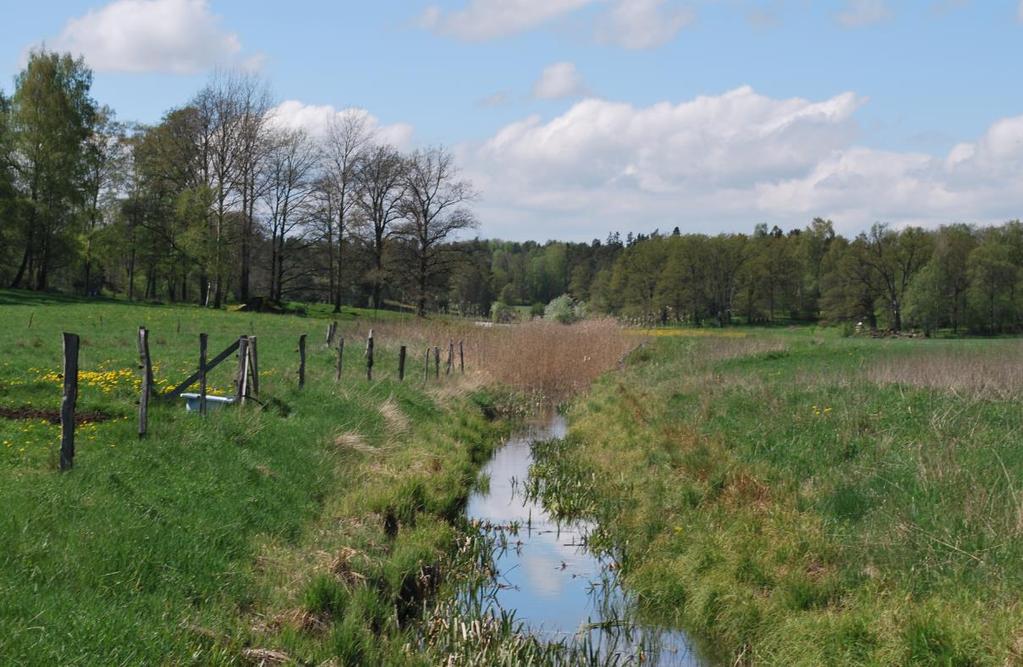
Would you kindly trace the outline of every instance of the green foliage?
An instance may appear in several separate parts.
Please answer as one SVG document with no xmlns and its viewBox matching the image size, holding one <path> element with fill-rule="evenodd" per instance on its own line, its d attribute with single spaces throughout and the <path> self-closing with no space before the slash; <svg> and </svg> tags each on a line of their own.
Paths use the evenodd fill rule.
<svg viewBox="0 0 1023 667">
<path fill-rule="evenodd" d="M 495 301 L 491 307 L 491 318 L 494 323 L 508 323 L 514 321 L 516 318 L 516 313 L 514 309 L 503 301 Z"/>
<path fill-rule="evenodd" d="M 554 299 L 547 305 L 544 311 L 544 318 L 550 320 L 556 321 L 562 324 L 571 324 L 579 320 L 576 310 L 576 306 L 571 296 L 565 294 Z"/>
</svg>

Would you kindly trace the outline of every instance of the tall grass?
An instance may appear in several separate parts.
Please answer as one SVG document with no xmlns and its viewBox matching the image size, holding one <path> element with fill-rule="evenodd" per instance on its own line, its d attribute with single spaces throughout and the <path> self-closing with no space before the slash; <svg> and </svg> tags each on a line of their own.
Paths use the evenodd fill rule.
<svg viewBox="0 0 1023 667">
<path fill-rule="evenodd" d="M 1019 396 L 1023 388 L 1023 341 L 997 341 L 981 348 L 974 347 L 962 349 L 945 345 L 935 350 L 925 349 L 875 362 L 868 366 L 865 372 L 869 379 L 880 384 L 898 384 L 910 387 L 936 389 L 967 398 L 1005 399 Z"/>
</svg>

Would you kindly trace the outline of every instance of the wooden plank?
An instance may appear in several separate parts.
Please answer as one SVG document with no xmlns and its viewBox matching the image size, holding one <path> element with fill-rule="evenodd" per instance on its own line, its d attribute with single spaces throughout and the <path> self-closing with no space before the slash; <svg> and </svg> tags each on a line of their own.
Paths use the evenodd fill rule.
<svg viewBox="0 0 1023 667">
<path fill-rule="evenodd" d="M 249 369 L 251 376 L 251 395 L 257 399 L 259 396 L 259 374 L 257 336 L 249 336 L 249 344 L 248 348 L 249 354 Z"/>
<path fill-rule="evenodd" d="M 75 414 L 78 392 L 78 367 L 80 339 L 77 334 L 63 333 L 63 391 L 60 414 L 61 422 L 61 437 L 60 470 L 70 470 L 73 466 L 75 451 Z"/>
<path fill-rule="evenodd" d="M 199 408 L 200 415 L 205 415 L 207 412 L 207 374 L 209 367 L 207 360 L 208 335 L 204 333 L 200 333 L 200 337 L 199 372 L 198 370 L 200 387 Z"/>
<path fill-rule="evenodd" d="M 200 379 L 200 372 L 198 371 L 172 390 L 163 394 L 156 396 L 161 399 L 172 399 L 177 397 Z M 206 368 L 207 372 L 213 369 L 233 354 L 238 348 L 240 342 L 236 341 L 223 351 L 207 363 Z M 200 335 L 205 336 L 205 334 Z"/>
<path fill-rule="evenodd" d="M 247 336 L 242 336 L 239 338 L 238 361 L 238 365 L 235 378 L 235 397 L 236 401 L 239 405 L 244 404 L 246 398 L 249 392 L 249 340 Z"/>
<path fill-rule="evenodd" d="M 148 411 L 149 401 L 152 395 L 153 375 L 148 336 L 148 330 L 144 327 L 140 327 L 138 331 L 138 347 L 140 358 L 140 364 L 142 376 L 142 382 L 140 394 L 138 422 L 138 436 L 141 440 L 146 436 L 148 428 Z"/>
</svg>

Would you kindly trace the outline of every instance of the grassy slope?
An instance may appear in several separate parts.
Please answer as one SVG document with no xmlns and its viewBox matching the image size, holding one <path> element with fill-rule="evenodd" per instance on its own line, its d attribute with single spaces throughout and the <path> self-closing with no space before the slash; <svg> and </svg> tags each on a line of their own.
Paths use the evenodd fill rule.
<svg viewBox="0 0 1023 667">
<path fill-rule="evenodd" d="M 502 427 L 486 422 L 464 391 L 424 391 L 419 382 L 396 383 L 396 341 L 378 341 L 377 381 L 365 382 L 358 345 L 351 343 L 346 381 L 333 384 L 333 355 L 322 347 L 323 320 L 205 311 L 188 307 L 148 307 L 115 302 L 90 303 L 0 291 L 0 406 L 57 407 L 60 369 L 60 330 L 82 334 L 80 410 L 104 409 L 118 417 L 113 421 L 80 429 L 75 471 L 64 475 L 53 471 L 59 426 L 0 420 L 0 654 L 5 662 L 43 664 L 201 664 L 237 662 L 248 647 L 275 648 L 308 662 L 336 656 L 366 662 L 416 662 L 403 653 L 399 620 L 424 591 L 422 575 L 451 552 L 456 535 L 448 523 Z M 135 438 L 135 328 L 148 325 L 161 387 L 182 379 L 194 365 L 199 331 L 211 334 L 211 355 L 240 333 L 259 334 L 263 395 L 281 399 L 294 410 L 288 418 L 253 408 L 218 412 L 204 420 L 184 413 L 180 402 L 151 408 L 150 438 L 141 443 Z M 310 334 L 309 378 L 304 392 L 295 387 L 297 335 Z M 227 392 L 233 369 L 228 361 L 214 372 L 211 385 Z M 397 536 L 384 533 L 385 517 L 397 520 Z"/>
<path fill-rule="evenodd" d="M 1015 400 L 981 400 L 935 390 L 871 383 L 862 370 L 881 360 L 966 349 L 1018 355 L 1018 345 L 996 341 L 864 341 L 805 331 L 762 333 L 750 339 L 662 337 L 634 355 L 624 372 L 607 377 L 572 410 L 572 438 L 567 444 L 550 446 L 538 469 L 547 473 L 555 501 L 586 489 L 581 509 L 601 516 L 610 541 L 625 546 L 626 577 L 652 616 L 681 624 L 719 648 L 729 662 L 738 658 L 759 664 L 1005 664 L 1023 661 L 1023 617 L 1018 594 L 1023 582 L 1023 508 L 1019 491 L 1023 485 L 1023 411 Z"/>
</svg>

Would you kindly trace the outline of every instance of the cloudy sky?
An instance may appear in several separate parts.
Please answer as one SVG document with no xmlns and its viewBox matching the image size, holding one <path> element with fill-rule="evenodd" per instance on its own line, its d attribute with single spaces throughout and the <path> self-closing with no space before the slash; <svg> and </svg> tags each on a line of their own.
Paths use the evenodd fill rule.
<svg viewBox="0 0 1023 667">
<path fill-rule="evenodd" d="M 441 143 L 451 146 L 481 193 L 477 207 L 485 237 L 589 240 L 615 230 L 749 231 L 758 222 L 796 228 L 816 216 L 831 217 L 842 232 L 855 233 L 875 221 L 932 226 L 953 221 L 988 223 L 1023 216 L 1023 0 L 378 0 L 374 2 L 317 0 L 50 0 L 6 3 L 0 23 L 0 85 L 9 92 L 29 48 L 40 45 L 81 54 L 96 71 L 94 94 L 126 120 L 156 122 L 165 110 L 188 100 L 215 68 L 236 67 L 262 72 L 273 83 L 282 120 L 315 132 L 339 109 L 358 106 L 373 117 L 381 138 L 404 148 Z"/>
</svg>

